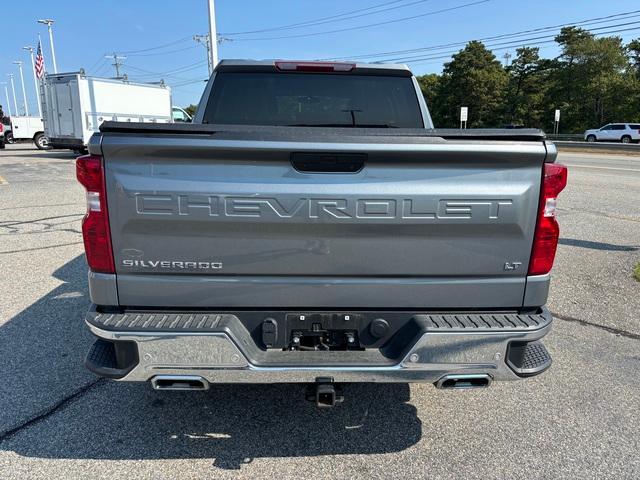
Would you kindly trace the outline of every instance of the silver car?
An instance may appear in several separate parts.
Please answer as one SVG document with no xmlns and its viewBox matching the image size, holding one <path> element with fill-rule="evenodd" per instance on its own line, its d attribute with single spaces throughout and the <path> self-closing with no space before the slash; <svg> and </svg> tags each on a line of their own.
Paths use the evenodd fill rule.
<svg viewBox="0 0 640 480">
<path fill-rule="evenodd" d="M 588 142 L 594 142 L 598 141 L 630 143 L 640 141 L 640 123 L 612 123 L 604 126 L 599 129 L 591 129 L 584 132 L 584 139 Z"/>
</svg>

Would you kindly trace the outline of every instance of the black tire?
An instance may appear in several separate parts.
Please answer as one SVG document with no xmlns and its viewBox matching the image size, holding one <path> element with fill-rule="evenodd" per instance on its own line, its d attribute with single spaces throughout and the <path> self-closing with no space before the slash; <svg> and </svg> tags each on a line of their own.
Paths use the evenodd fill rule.
<svg viewBox="0 0 640 480">
<path fill-rule="evenodd" d="M 2 140 L 0 140 L 0 149 L 4 149 L 5 147 L 5 143 L 4 139 Z"/>
<path fill-rule="evenodd" d="M 42 132 L 38 132 L 34 137 L 34 143 L 39 150 L 48 150 L 52 147 L 49 146 L 48 140 Z"/>
<path fill-rule="evenodd" d="M 5 133 L 5 143 L 9 144 L 13 144 L 14 142 L 14 140 L 13 135 L 11 131 Z"/>
<path fill-rule="evenodd" d="M 623 135 L 625 136 L 622 136 L 621 141 L 622 143 L 627 144 L 631 143 L 631 137 L 627 135 Z"/>
<path fill-rule="evenodd" d="M 588 141 L 586 142 L 592 143 L 596 141 L 596 139 L 595 135 L 588 135 L 586 140 Z"/>
</svg>

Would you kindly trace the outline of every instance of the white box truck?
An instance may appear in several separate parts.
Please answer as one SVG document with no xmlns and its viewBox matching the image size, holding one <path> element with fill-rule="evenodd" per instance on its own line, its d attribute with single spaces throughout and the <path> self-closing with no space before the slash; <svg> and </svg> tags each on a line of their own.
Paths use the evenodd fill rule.
<svg viewBox="0 0 640 480">
<path fill-rule="evenodd" d="M 11 143 L 28 140 L 33 142 L 37 148 L 43 150 L 49 148 L 47 140 L 44 133 L 44 126 L 42 118 L 35 116 L 12 116 L 10 119 L 10 130 L 6 132 L 5 139 L 7 143 Z"/>
<path fill-rule="evenodd" d="M 44 79 L 42 93 L 45 135 L 51 148 L 67 148 L 80 151 L 85 149 L 92 134 L 98 131 L 100 124 L 105 121 L 166 123 L 172 121 L 171 89 L 163 83 L 153 84 L 131 82 L 124 79 L 111 79 L 91 77 L 81 71 L 70 73 L 47 74 Z"/>
</svg>

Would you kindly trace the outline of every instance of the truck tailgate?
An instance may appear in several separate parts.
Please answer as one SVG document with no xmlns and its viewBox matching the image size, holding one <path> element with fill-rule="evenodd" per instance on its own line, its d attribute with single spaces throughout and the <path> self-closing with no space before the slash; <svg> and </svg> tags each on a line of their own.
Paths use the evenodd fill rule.
<svg viewBox="0 0 640 480">
<path fill-rule="evenodd" d="M 101 148 L 105 161 L 108 207 L 120 303 L 127 306 L 315 308 L 510 308 L 522 306 L 546 149 L 543 141 L 451 139 L 436 137 L 348 137 L 335 142 L 331 136 L 293 141 L 182 134 L 130 134 L 114 132 L 103 134 Z"/>
</svg>

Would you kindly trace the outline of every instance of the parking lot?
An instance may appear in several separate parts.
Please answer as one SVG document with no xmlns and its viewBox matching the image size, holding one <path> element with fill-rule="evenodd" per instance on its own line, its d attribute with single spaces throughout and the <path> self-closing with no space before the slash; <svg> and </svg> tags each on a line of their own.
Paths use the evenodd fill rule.
<svg viewBox="0 0 640 480">
<path fill-rule="evenodd" d="M 303 386 L 217 386 L 204 393 L 155 392 L 148 386 L 100 380 L 83 368 L 82 360 L 92 340 L 82 320 L 89 303 L 80 222 L 85 210 L 83 189 L 75 182 L 74 155 L 69 152 L 40 152 L 28 145 L 10 145 L 0 153 L 0 438 L 0 478 L 218 478 L 291 476 L 349 478 L 640 478 L 640 283 L 631 276 L 634 265 L 640 261 L 640 156 L 578 153 L 560 153 L 560 162 L 569 165 L 569 185 L 560 198 L 561 239 L 555 267 L 549 305 L 557 320 L 545 342 L 555 361 L 550 371 L 538 377 L 520 382 L 494 384 L 487 390 L 440 391 L 429 385 L 349 385 L 344 405 L 324 412 L 303 400 Z"/>
</svg>

